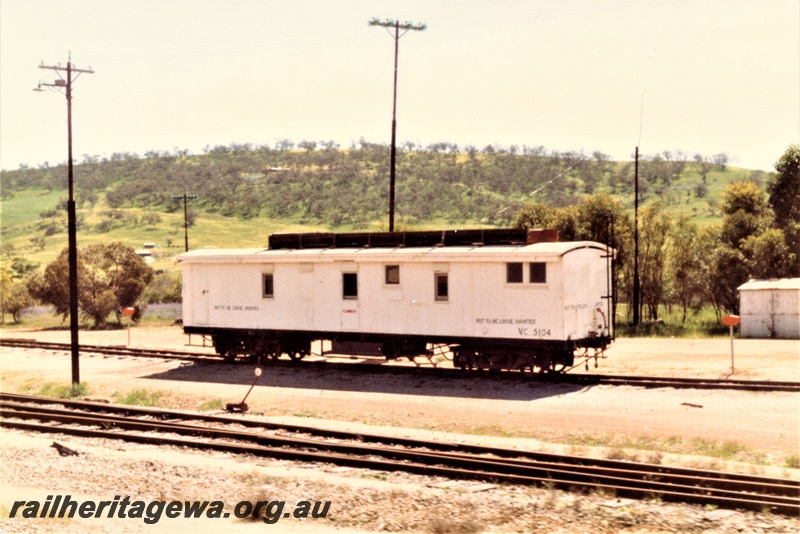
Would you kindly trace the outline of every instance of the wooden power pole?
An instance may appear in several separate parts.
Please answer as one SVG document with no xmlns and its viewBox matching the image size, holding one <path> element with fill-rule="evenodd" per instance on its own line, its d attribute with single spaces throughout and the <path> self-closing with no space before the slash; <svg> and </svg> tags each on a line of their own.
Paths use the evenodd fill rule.
<svg viewBox="0 0 800 534">
<path fill-rule="evenodd" d="M 183 199 L 184 216 L 185 238 L 185 252 L 189 252 L 188 237 L 188 218 L 187 199 L 196 199 L 198 195 L 185 193 L 181 195 L 172 195 L 173 200 Z"/>
<path fill-rule="evenodd" d="M 78 291 L 76 221 L 76 209 L 73 192 L 74 187 L 72 145 L 72 92 L 73 74 L 94 73 L 91 69 L 79 69 L 74 67 L 70 57 L 66 66 L 48 66 L 41 64 L 38 68 L 54 70 L 60 78 L 51 84 L 40 82 L 34 91 L 44 91 L 41 87 L 50 87 L 58 91 L 64 89 L 67 102 L 68 168 L 68 200 L 67 204 L 68 220 L 68 270 L 70 301 L 69 305 L 70 317 L 72 378 L 73 387 L 80 383 L 79 360 L 79 340 L 78 333 L 79 329 L 78 312 Z M 66 80 L 60 73 L 66 73 Z"/>
</svg>

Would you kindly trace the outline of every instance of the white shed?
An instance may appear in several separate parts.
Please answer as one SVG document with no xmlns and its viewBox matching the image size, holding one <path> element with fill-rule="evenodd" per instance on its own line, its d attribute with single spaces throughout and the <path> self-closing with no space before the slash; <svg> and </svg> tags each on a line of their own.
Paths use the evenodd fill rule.
<svg viewBox="0 0 800 534">
<path fill-rule="evenodd" d="M 774 280 L 751 280 L 739 287 L 740 299 L 741 337 L 756 338 L 775 338 L 800 339 L 800 278 Z"/>
</svg>

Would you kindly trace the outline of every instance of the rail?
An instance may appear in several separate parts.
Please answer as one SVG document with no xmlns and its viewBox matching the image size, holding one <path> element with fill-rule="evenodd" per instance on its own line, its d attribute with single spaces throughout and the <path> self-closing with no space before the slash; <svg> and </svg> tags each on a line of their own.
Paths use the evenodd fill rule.
<svg viewBox="0 0 800 534">
<path fill-rule="evenodd" d="M 800 382 L 787 381 L 719 379 L 589 374 L 566 374 L 562 373 L 539 375 L 510 371 L 487 371 L 475 370 L 469 371 L 445 367 L 387 364 L 382 359 L 372 358 L 358 359 L 358 365 L 346 362 L 314 361 L 296 361 L 288 359 L 270 360 L 264 365 L 278 367 L 301 368 L 305 370 L 337 369 L 361 373 L 371 373 L 427 375 L 438 378 L 457 378 L 477 375 L 496 380 L 532 380 L 544 383 L 564 383 L 587 386 L 603 385 L 610 386 L 630 386 L 648 388 L 703 389 L 773 392 L 800 392 Z M 155 358 L 215 363 L 223 360 L 214 354 L 196 352 L 92 345 L 81 345 L 80 349 L 84 352 L 124 357 Z M 16 339 L 0 339 L 0 346 L 58 351 L 69 351 L 69 344 Z M 244 359 L 238 362 L 253 363 Z"/>
<path fill-rule="evenodd" d="M 474 446 L 345 432 L 270 423 L 240 418 L 190 414 L 181 412 L 82 402 L 2 393 L 0 397 L 0 413 L 4 427 L 37 432 L 63 434 L 247 454 L 298 461 L 329 463 L 357 468 L 407 472 L 423 475 L 551 487 L 567 490 L 611 491 L 618 496 L 633 498 L 660 498 L 667 501 L 778 513 L 800 517 L 800 481 L 607 460 L 601 460 L 488 447 Z M 258 429 L 258 432 L 230 430 L 223 427 L 233 423 Z"/>
</svg>

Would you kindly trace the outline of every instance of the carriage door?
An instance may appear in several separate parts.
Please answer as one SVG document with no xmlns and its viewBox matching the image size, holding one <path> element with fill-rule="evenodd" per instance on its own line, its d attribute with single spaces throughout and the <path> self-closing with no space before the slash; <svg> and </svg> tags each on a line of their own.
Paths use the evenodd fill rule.
<svg viewBox="0 0 800 534">
<path fill-rule="evenodd" d="M 314 308 L 313 304 L 314 289 L 313 285 L 314 263 L 301 263 L 299 267 L 300 273 L 300 286 L 299 291 L 303 317 L 308 329 L 312 329 L 315 327 L 314 322 Z"/>
<path fill-rule="evenodd" d="M 341 319 L 340 326 L 343 331 L 357 331 L 360 325 L 359 292 L 358 267 L 355 262 L 342 262 L 340 271 L 341 281 Z"/>
<path fill-rule="evenodd" d="M 209 265 L 205 264 L 196 264 L 191 267 L 192 282 L 190 286 L 194 291 L 194 295 L 187 301 L 193 303 L 191 311 L 192 316 L 190 319 L 191 325 L 205 326 L 209 325 L 210 308 L 211 304 L 209 277 Z M 183 302 L 187 302 L 186 298 Z"/>
</svg>

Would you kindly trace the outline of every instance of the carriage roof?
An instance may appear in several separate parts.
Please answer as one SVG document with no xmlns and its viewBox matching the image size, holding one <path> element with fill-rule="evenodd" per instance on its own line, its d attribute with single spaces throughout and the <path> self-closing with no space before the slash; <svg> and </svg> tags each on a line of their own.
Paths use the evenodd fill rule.
<svg viewBox="0 0 800 534">
<path fill-rule="evenodd" d="M 604 252 L 610 250 L 604 244 L 589 241 L 571 242 L 539 243 L 527 245 L 503 245 L 434 247 L 328 248 L 286 249 L 250 248 L 242 249 L 201 249 L 182 254 L 175 259 L 180 262 L 191 263 L 245 263 L 298 262 L 359 261 L 430 261 L 434 262 L 455 261 L 509 261 L 538 258 L 553 261 L 569 253 L 586 249 L 595 249 Z"/>
</svg>

